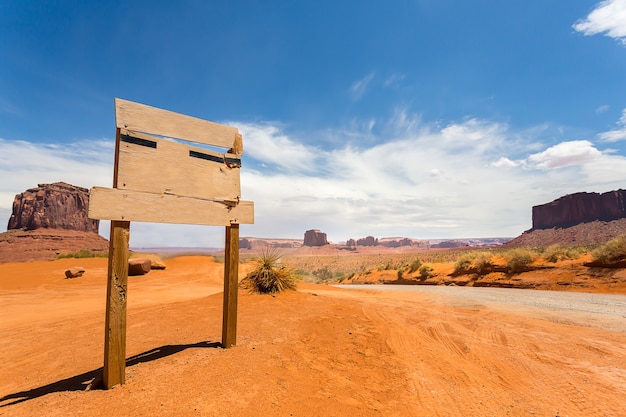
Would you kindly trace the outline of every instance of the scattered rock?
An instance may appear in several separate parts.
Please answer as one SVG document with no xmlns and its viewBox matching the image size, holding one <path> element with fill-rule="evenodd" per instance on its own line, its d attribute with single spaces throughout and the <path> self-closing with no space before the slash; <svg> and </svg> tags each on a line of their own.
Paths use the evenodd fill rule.
<svg viewBox="0 0 626 417">
<path fill-rule="evenodd" d="M 65 271 L 66 280 L 67 279 L 82 277 L 85 271 L 85 268 L 81 267 L 73 267 Z"/>
<path fill-rule="evenodd" d="M 166 267 L 165 263 L 159 260 L 151 259 L 151 269 L 154 270 L 162 270 L 166 269 Z"/>
<path fill-rule="evenodd" d="M 152 265 L 152 261 L 147 258 L 132 258 L 134 259 L 129 259 L 128 264 L 128 275 L 133 276 L 144 275 L 150 272 Z"/>
</svg>

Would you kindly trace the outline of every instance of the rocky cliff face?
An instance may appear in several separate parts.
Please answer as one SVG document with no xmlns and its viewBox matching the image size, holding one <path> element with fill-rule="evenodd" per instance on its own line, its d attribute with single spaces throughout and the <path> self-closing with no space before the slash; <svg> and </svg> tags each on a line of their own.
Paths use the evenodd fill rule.
<svg viewBox="0 0 626 417">
<path fill-rule="evenodd" d="M 561 228 L 594 221 L 611 221 L 626 217 L 626 191 L 621 189 L 600 194 L 583 192 L 567 195 L 557 199 L 549 203 L 532 207 L 532 214 L 533 230 L 540 229 Z"/>
<path fill-rule="evenodd" d="M 60 182 L 51 184 L 41 184 L 36 188 L 29 189 L 22 193 L 15 196 L 12 213 L 7 226 L 7 230 L 20 229 L 30 230 L 43 229 L 62 229 L 98 233 L 99 221 L 87 218 L 89 195 L 87 189 Z"/>
<path fill-rule="evenodd" d="M 316 229 L 312 229 L 305 232 L 304 239 L 304 246 L 323 246 L 328 244 L 327 237 L 326 233 L 321 232 L 321 231 Z"/>
</svg>

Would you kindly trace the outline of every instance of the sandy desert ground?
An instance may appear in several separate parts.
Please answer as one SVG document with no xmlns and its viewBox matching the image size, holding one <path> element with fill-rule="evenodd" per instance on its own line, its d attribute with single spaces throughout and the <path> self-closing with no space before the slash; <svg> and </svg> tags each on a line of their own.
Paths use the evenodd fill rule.
<svg viewBox="0 0 626 417">
<path fill-rule="evenodd" d="M 130 278 L 127 344 L 127 383 L 109 390 L 85 389 L 99 376 L 102 362 L 107 259 L 75 259 L 0 264 L 0 416 L 487 416 L 626 416 L 626 330 L 624 324 L 596 321 L 591 324 L 564 310 L 557 315 L 509 304 L 459 302 L 443 295 L 414 292 L 360 291 L 301 283 L 298 291 L 275 295 L 253 295 L 240 290 L 238 344 L 232 349 L 221 349 L 222 265 L 207 257 L 180 257 L 166 260 L 168 269 Z M 72 266 L 83 266 L 87 271 L 83 277 L 66 281 L 63 271 Z M 241 265 L 241 277 L 251 265 Z"/>
</svg>

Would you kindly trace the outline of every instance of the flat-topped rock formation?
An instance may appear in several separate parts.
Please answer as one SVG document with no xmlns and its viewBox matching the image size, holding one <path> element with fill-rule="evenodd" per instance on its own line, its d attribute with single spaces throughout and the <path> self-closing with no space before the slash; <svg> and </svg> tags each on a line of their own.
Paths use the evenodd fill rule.
<svg viewBox="0 0 626 417">
<path fill-rule="evenodd" d="M 304 237 L 304 246 L 323 246 L 329 244 L 327 240 L 327 235 L 319 230 L 315 229 L 312 229 L 305 232 Z"/>
<path fill-rule="evenodd" d="M 88 189 L 61 182 L 51 184 L 41 184 L 36 188 L 29 189 L 15 196 L 12 213 L 5 233 L 0 233 L 0 262 L 17 262 L 55 259 L 58 255 L 86 250 L 93 252 L 104 252 L 108 250 L 108 241 L 98 234 L 99 221 L 87 218 L 89 199 Z"/>
<path fill-rule="evenodd" d="M 592 193 L 582 192 L 563 196 L 549 203 L 532 207 L 532 229 L 549 229 L 555 227 L 570 227 L 581 223 L 585 223 L 595 221 L 602 221 L 606 222 L 626 218 L 626 190 L 618 189 L 620 190 L 611 191 L 604 193 Z"/>
<path fill-rule="evenodd" d="M 39 184 L 37 188 L 33 188 L 15 196 L 12 215 L 9 220 L 7 230 L 17 229 L 34 230 L 42 228 L 71 230 L 98 233 L 99 221 L 88 218 L 87 213 L 89 201 L 89 193 L 87 189 L 62 182 L 58 182 L 51 184 Z"/>
</svg>

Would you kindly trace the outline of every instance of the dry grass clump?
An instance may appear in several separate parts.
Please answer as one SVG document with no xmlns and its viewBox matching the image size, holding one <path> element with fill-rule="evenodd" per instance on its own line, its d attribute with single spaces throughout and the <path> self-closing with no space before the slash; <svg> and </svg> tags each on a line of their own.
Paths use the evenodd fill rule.
<svg viewBox="0 0 626 417">
<path fill-rule="evenodd" d="M 463 254 L 456 260 L 453 271 L 453 275 L 460 275 L 470 273 L 472 268 L 472 264 L 476 256 L 475 252 L 469 252 L 464 254 Z"/>
<path fill-rule="evenodd" d="M 108 252 L 94 252 L 90 250 L 85 249 L 81 249 L 80 251 L 74 252 L 59 254 L 56 259 L 73 258 L 92 258 L 96 257 L 101 258 L 108 258 Z"/>
<path fill-rule="evenodd" d="M 526 248 L 517 248 L 506 251 L 503 255 L 506 260 L 506 265 L 508 273 L 513 274 L 524 272 L 528 270 L 531 263 L 535 261 L 538 257 L 537 252 L 532 249 Z"/>
<path fill-rule="evenodd" d="M 592 255 L 594 262 L 600 265 L 604 265 L 609 266 L 626 261 L 626 235 L 621 235 L 611 240 L 592 251 Z"/>
<path fill-rule="evenodd" d="M 542 257 L 548 262 L 555 263 L 561 260 L 576 259 L 580 257 L 586 250 L 579 246 L 569 246 L 558 244 L 554 244 L 545 248 L 542 253 Z"/>
<path fill-rule="evenodd" d="M 493 256 L 490 252 L 483 251 L 481 252 L 470 252 L 462 254 L 456 261 L 452 275 L 473 274 L 484 275 L 492 272 L 494 267 Z"/>
<path fill-rule="evenodd" d="M 242 286 L 249 289 L 253 292 L 264 294 L 272 293 L 276 293 L 288 290 L 295 290 L 297 281 L 296 276 L 293 270 L 280 262 L 281 255 L 275 249 L 271 248 L 263 251 L 261 255 L 256 260 L 257 264 L 256 268 L 247 275 L 241 282 Z"/>
<path fill-rule="evenodd" d="M 419 267 L 420 280 L 425 280 L 433 276 L 433 272 L 434 268 L 433 267 L 429 265 L 424 264 Z"/>
</svg>

